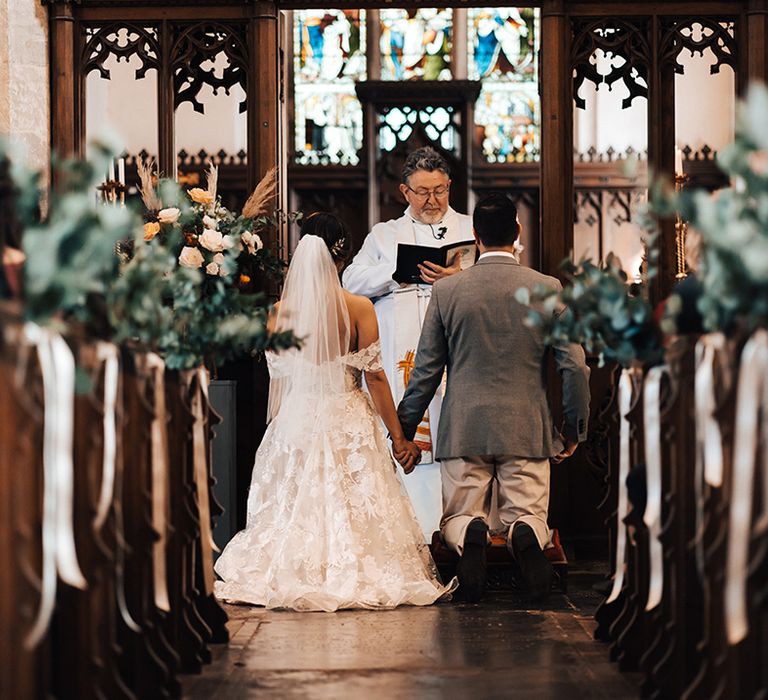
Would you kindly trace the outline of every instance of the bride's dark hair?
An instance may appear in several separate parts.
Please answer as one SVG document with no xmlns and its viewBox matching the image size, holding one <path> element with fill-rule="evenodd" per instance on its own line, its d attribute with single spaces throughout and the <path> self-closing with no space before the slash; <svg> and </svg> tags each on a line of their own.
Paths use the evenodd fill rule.
<svg viewBox="0 0 768 700">
<path fill-rule="evenodd" d="M 351 239 L 343 221 L 333 214 L 325 212 L 314 212 L 305 218 L 302 223 L 300 236 L 313 235 L 320 237 L 326 244 L 334 260 L 346 263 L 351 255 Z"/>
</svg>

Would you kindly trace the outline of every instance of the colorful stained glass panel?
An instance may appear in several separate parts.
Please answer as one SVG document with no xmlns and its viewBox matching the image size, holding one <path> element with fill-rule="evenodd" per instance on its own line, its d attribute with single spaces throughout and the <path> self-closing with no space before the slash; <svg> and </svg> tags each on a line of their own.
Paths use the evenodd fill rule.
<svg viewBox="0 0 768 700">
<path fill-rule="evenodd" d="M 380 10 L 381 32 L 380 44 L 381 58 L 381 76 L 383 80 L 451 80 L 450 58 L 452 45 L 452 25 L 453 13 L 451 9 L 441 8 L 427 8 L 416 10 L 394 9 L 384 9 Z"/>
<path fill-rule="evenodd" d="M 480 128 L 480 145 L 488 162 L 525 162 L 539 160 L 539 107 L 538 84 L 539 42 L 539 10 L 535 8 L 517 7 L 487 7 L 468 9 L 468 67 L 470 79 L 481 80 L 483 87 L 475 109 L 475 122 Z"/>
<path fill-rule="evenodd" d="M 357 81 L 365 80 L 367 73 L 365 50 L 365 10 L 296 10 L 294 18 L 295 145 L 297 162 L 304 164 L 329 163 L 355 164 L 359 161 L 358 151 L 362 148 L 363 130 L 362 108 L 355 94 L 354 86 Z"/>
</svg>

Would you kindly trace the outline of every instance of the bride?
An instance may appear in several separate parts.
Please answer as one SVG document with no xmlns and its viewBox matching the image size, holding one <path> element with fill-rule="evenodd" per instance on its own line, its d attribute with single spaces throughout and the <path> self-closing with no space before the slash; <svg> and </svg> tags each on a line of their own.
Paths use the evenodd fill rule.
<svg viewBox="0 0 768 700">
<path fill-rule="evenodd" d="M 343 291 L 337 276 L 349 254 L 348 237 L 342 222 L 331 214 L 315 213 L 306 219 L 271 326 L 273 331 L 292 329 L 303 342 L 300 349 L 267 356 L 270 372 L 269 425 L 256 456 L 248 502 L 247 527 L 232 539 L 216 563 L 216 596 L 227 601 L 306 611 L 331 611 L 348 608 L 392 608 L 399 605 L 428 605 L 449 596 L 457 584 L 442 585 L 403 486 L 395 470 L 379 416 L 391 435 L 394 453 L 408 474 L 418 461 L 420 450 L 404 438 L 381 362 L 377 320 L 370 300 Z M 363 373 L 370 396 L 362 388 Z"/>
</svg>

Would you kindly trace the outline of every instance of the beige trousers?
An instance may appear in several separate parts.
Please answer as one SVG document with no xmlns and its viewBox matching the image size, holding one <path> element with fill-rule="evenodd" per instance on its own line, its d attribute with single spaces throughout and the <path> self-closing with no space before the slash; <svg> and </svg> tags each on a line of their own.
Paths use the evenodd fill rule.
<svg viewBox="0 0 768 700">
<path fill-rule="evenodd" d="M 529 459 L 506 455 L 446 459 L 441 462 L 443 509 L 441 532 L 446 545 L 458 553 L 462 553 L 465 532 L 469 522 L 478 517 L 490 523 L 494 480 L 497 486 L 497 515 L 507 533 L 509 547 L 511 552 L 511 533 L 516 522 L 524 522 L 532 528 L 542 549 L 551 544 L 547 518 L 549 497 L 550 471 L 549 459 Z"/>
</svg>

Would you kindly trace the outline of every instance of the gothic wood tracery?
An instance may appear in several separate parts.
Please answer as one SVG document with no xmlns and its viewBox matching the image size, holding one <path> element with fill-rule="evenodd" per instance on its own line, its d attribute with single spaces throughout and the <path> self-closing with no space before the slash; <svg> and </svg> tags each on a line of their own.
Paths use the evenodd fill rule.
<svg viewBox="0 0 768 700">
<path fill-rule="evenodd" d="M 738 46 L 736 38 L 736 24 L 733 19 L 703 18 L 690 18 L 684 19 L 671 18 L 661 21 L 661 33 L 660 52 L 662 65 L 673 64 L 676 74 L 684 75 L 684 67 L 679 59 L 682 52 L 687 49 L 692 56 L 697 54 L 703 57 L 707 49 L 711 50 L 714 56 L 714 62 L 710 66 L 710 74 L 717 74 L 724 65 L 730 66 L 736 73 L 738 68 Z"/>
<path fill-rule="evenodd" d="M 126 22 L 119 22 L 105 25 L 83 25 L 85 40 L 82 56 L 83 76 L 87 76 L 94 70 L 98 71 L 102 79 L 111 80 L 111 72 L 104 65 L 111 56 L 115 56 L 118 62 L 123 61 L 127 62 L 134 56 L 138 57 L 140 64 L 135 73 L 135 80 L 143 79 L 150 69 L 159 70 L 161 53 L 157 27 L 147 26 Z"/>
<path fill-rule="evenodd" d="M 228 96 L 233 88 L 238 85 L 247 93 L 249 58 L 246 24 L 204 22 L 192 25 L 179 25 L 171 53 L 171 59 L 176 109 L 185 102 L 190 102 L 196 112 L 203 114 L 205 110 L 204 105 L 199 99 L 200 93 L 204 86 L 209 86 L 216 95 L 222 89 Z M 222 52 L 228 63 L 219 70 L 214 63 Z M 247 110 L 247 102 L 244 98 L 239 107 L 241 114 Z"/>
<path fill-rule="evenodd" d="M 631 20 L 615 18 L 588 19 L 572 18 L 573 39 L 571 61 L 574 72 L 573 83 L 573 93 L 577 108 L 586 109 L 586 101 L 578 95 L 578 91 L 586 81 L 592 82 L 597 89 L 603 82 L 611 90 L 616 82 L 623 81 L 630 93 L 622 102 L 623 109 L 629 107 L 636 97 L 648 98 L 648 74 L 651 63 L 651 53 L 649 37 L 650 19 L 640 18 Z M 612 59 L 610 71 L 606 74 L 599 73 L 593 57 L 599 50 Z"/>
</svg>

